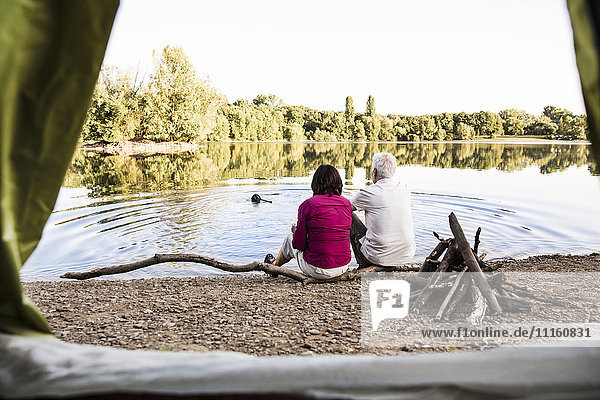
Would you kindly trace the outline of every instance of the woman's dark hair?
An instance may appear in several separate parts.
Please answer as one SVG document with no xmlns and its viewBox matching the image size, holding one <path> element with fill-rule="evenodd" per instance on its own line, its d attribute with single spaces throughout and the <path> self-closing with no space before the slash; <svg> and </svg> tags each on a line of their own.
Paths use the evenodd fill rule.
<svg viewBox="0 0 600 400">
<path fill-rule="evenodd" d="M 342 181 L 337 169 L 330 165 L 321 165 L 316 171 L 312 180 L 311 187 L 314 195 L 321 195 L 325 194 L 334 195 L 341 195 L 343 186 Z"/>
</svg>

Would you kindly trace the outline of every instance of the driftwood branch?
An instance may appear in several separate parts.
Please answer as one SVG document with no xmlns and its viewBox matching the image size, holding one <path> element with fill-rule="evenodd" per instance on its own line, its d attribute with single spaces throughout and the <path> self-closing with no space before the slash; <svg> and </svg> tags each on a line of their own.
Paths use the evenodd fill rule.
<svg viewBox="0 0 600 400">
<path fill-rule="evenodd" d="M 479 288 L 483 296 L 487 301 L 493 314 L 501 312 L 501 308 L 498 303 L 492 290 L 489 285 L 469 244 L 461 227 L 455 214 L 452 212 L 449 216 L 450 227 L 458 244 L 461 253 L 470 271 L 474 273 L 473 276 L 474 282 Z"/>
<path fill-rule="evenodd" d="M 439 242 L 430 254 L 425 260 L 420 268 L 419 272 L 431 272 L 435 271 L 438 267 L 439 262 L 438 260 L 441 255 L 448 247 L 452 239 L 443 239 L 435 232 L 433 232 L 434 236 L 439 240 Z"/>
<path fill-rule="evenodd" d="M 472 280 L 470 276 L 465 277 L 467 278 L 460 280 L 459 287 L 454 297 L 450 302 L 445 311 L 444 317 L 449 318 L 453 315 L 460 305 L 470 288 L 472 284 Z"/>
<path fill-rule="evenodd" d="M 439 272 L 439 271 L 432 274 L 429 278 L 427 283 L 413 304 L 413 308 L 416 314 L 420 313 L 420 308 L 425 304 L 433 292 L 435 286 L 438 282 L 443 273 Z"/>
<path fill-rule="evenodd" d="M 451 300 L 461 283 L 461 279 L 463 278 L 464 274 L 468 269 L 466 266 L 458 275 L 454 282 L 454 283 L 451 289 L 448 293 L 441 306 L 436 316 L 436 320 L 441 320 L 446 309 Z"/>
<path fill-rule="evenodd" d="M 473 301 L 475 304 L 474 308 L 471 314 L 467 318 L 467 322 L 471 325 L 481 325 L 487 308 L 487 302 L 481 293 L 477 285 L 471 285 L 470 290 L 472 295 Z"/>
<path fill-rule="evenodd" d="M 222 262 L 209 257 L 193 254 L 155 254 L 154 256 L 146 259 L 131 263 L 114 266 L 99 268 L 90 271 L 82 272 L 69 272 L 62 275 L 61 278 L 70 279 L 84 280 L 106 275 L 125 273 L 157 264 L 169 262 L 188 262 L 204 264 L 224 271 L 238 273 L 242 272 L 261 271 L 268 273 L 281 275 L 305 284 L 349 281 L 360 279 L 362 272 L 417 271 L 419 268 L 403 266 L 390 268 L 386 267 L 379 267 L 375 266 L 362 269 L 352 269 L 337 277 L 325 280 L 321 280 L 310 277 L 299 272 L 272 264 L 258 262 L 254 262 L 244 265 L 235 265 Z"/>
<path fill-rule="evenodd" d="M 480 243 L 480 236 L 482 228 L 480 227 L 478 227 L 478 228 L 475 235 L 473 251 L 475 255 L 477 255 Z"/>
</svg>

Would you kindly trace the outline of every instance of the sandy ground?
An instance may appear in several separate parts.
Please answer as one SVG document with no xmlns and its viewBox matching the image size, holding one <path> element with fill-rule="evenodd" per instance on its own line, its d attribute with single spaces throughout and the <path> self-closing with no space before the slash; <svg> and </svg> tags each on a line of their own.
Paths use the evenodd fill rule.
<svg viewBox="0 0 600 400">
<path fill-rule="evenodd" d="M 24 292 L 42 309 L 56 337 L 68 342 L 118 347 L 132 349 L 155 349 L 169 351 L 206 351 L 210 350 L 235 351 L 258 355 L 376 353 L 383 354 L 417 351 L 410 348 L 392 350 L 361 346 L 359 342 L 361 330 L 360 317 L 360 281 L 327 284 L 303 285 L 283 277 L 273 278 L 263 275 L 229 275 L 210 277 L 42 282 L 23 282 Z M 600 254 L 594 253 L 586 256 L 555 255 L 531 257 L 527 259 L 501 262 L 497 265 L 500 271 L 600 271 Z M 450 349 L 434 349 L 439 352 Z"/>
</svg>

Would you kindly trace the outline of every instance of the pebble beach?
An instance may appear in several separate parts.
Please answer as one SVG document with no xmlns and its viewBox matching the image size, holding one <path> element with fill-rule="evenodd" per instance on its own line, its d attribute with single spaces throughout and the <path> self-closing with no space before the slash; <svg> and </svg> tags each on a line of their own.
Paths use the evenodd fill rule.
<svg viewBox="0 0 600 400">
<path fill-rule="evenodd" d="M 274 278 L 264 275 L 224 275 L 209 277 L 134 279 L 107 280 L 22 282 L 24 291 L 44 313 L 54 334 L 63 341 L 74 343 L 109 346 L 130 349 L 148 349 L 170 351 L 234 351 L 263 356 L 269 355 L 356 354 L 364 353 L 395 354 L 426 350 L 410 348 L 392 349 L 365 347 L 360 344 L 361 323 L 360 318 L 360 281 L 304 285 L 284 277 Z M 494 267 L 501 271 L 536 271 L 583 272 L 600 271 L 600 254 L 594 253 L 584 256 L 557 255 L 532 257 L 522 260 L 507 260 L 496 263 Z M 448 349 L 429 349 L 429 351 L 451 351 Z"/>
</svg>

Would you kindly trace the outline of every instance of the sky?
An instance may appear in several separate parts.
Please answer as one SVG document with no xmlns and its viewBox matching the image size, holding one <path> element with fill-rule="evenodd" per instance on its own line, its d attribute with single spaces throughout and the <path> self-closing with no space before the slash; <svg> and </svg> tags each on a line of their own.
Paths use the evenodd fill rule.
<svg viewBox="0 0 600 400">
<path fill-rule="evenodd" d="M 316 109 L 340 111 L 344 109 L 346 96 L 353 96 L 356 111 L 364 111 L 368 95 L 374 95 L 377 114 L 417 115 L 456 112 L 499 111 L 514 107 L 539 116 L 547 104 L 568 109 L 578 114 L 585 112 L 575 60 L 571 27 L 565 1 L 549 0 L 460 1 L 456 0 L 387 1 L 379 0 L 122 0 L 103 64 L 139 70 L 147 79 L 152 72 L 152 51 L 168 45 L 181 46 L 194 65 L 199 76 L 205 78 L 231 102 L 240 99 L 251 100 L 259 94 L 275 94 L 287 104 L 302 105 Z"/>
</svg>

